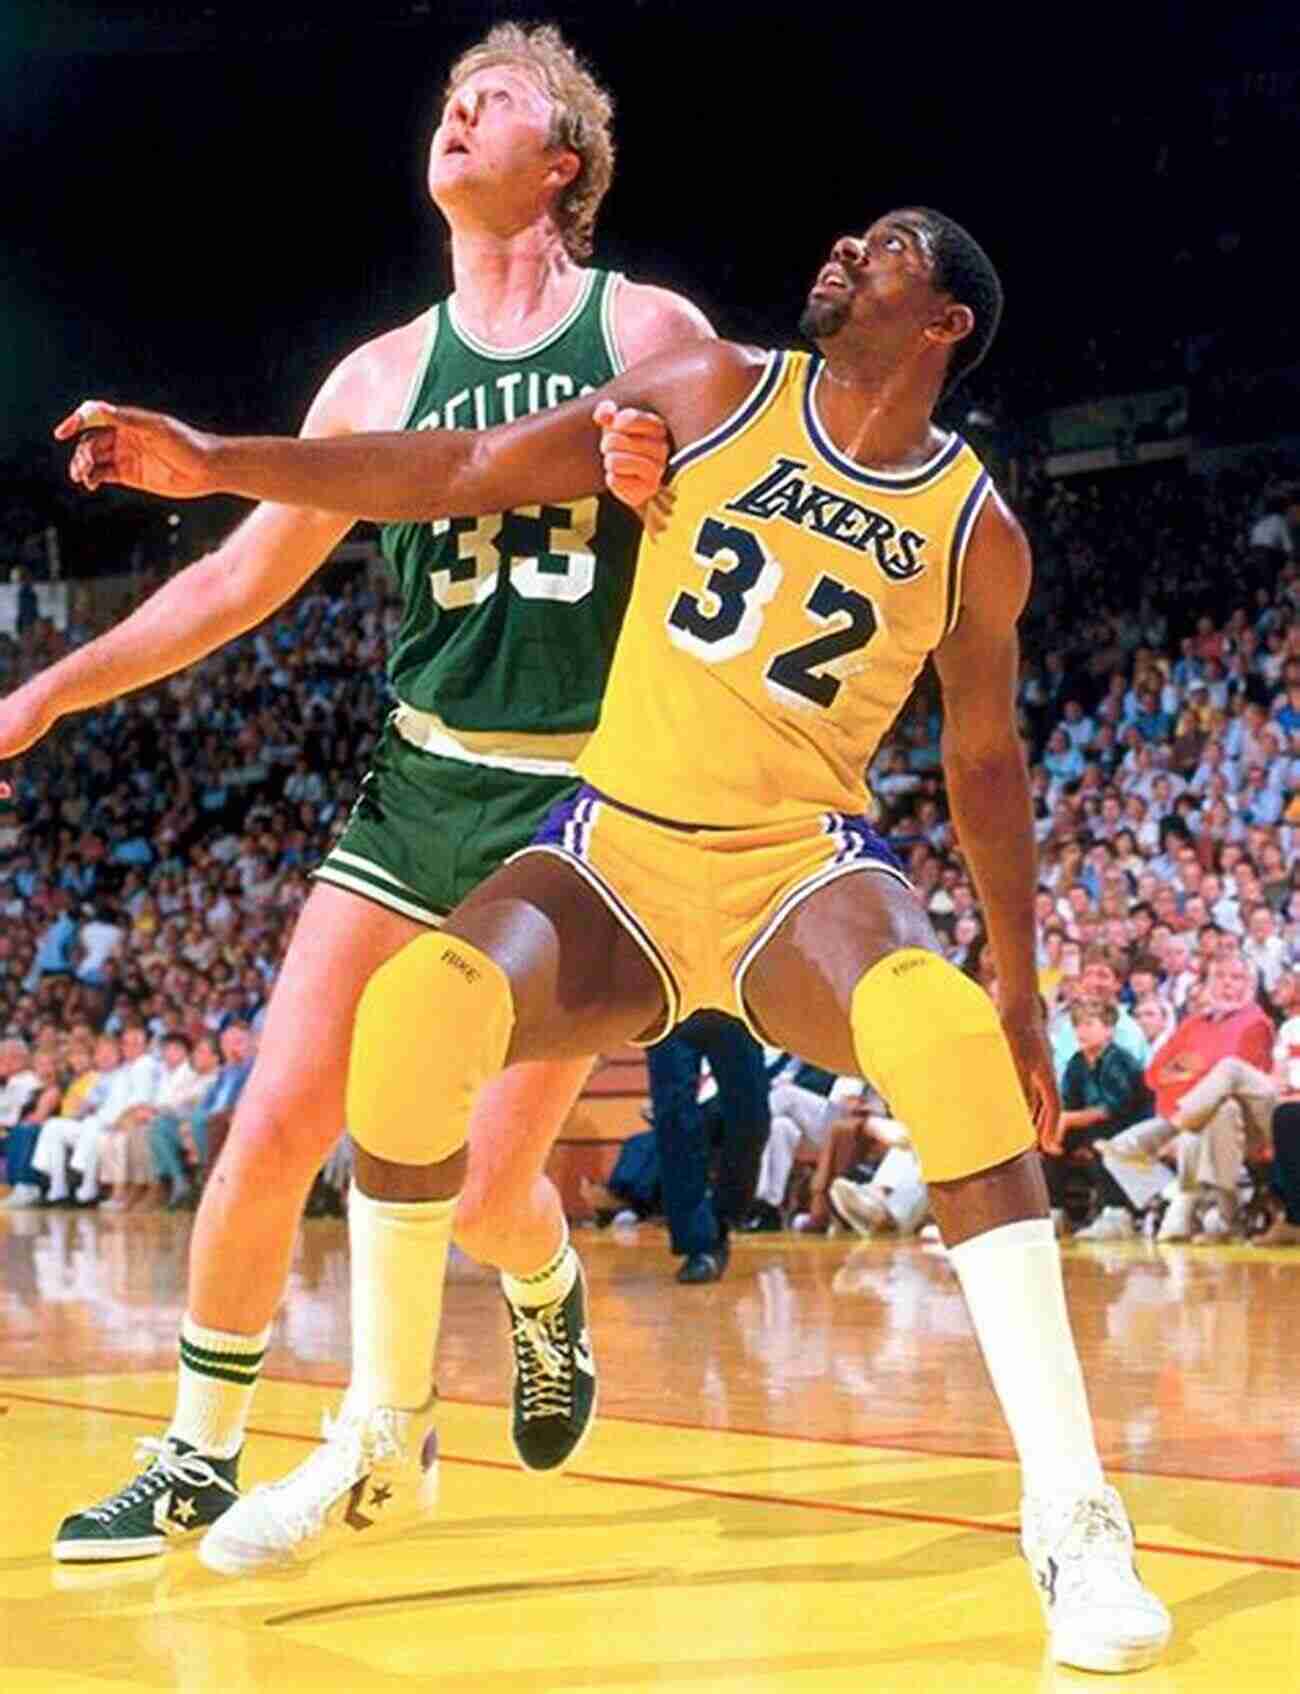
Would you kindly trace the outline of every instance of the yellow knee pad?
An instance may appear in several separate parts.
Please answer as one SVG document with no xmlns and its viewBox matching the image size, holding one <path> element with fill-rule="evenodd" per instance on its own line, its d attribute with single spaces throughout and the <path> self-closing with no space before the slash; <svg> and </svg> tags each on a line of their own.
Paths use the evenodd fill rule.
<svg viewBox="0 0 1300 1694">
<path fill-rule="evenodd" d="M 940 956 L 924 949 L 902 949 L 887 956 L 864 974 L 852 994 L 851 1017 L 855 1048 L 864 1075 L 885 1096 L 893 1112 L 908 1128 L 925 1178 L 931 1182 L 951 1181 L 997 1165 L 1027 1150 L 1035 1141 L 1031 1118 L 995 1008 L 985 991 Z"/>
<path fill-rule="evenodd" d="M 480 1087 L 503 1067 L 515 1018 L 509 978 L 491 958 L 464 940 L 434 932 L 412 941 L 377 970 L 362 995 L 355 1021 L 347 1087 L 347 1126 L 359 1146 L 372 1155 L 395 1163 L 419 1165 L 439 1162 L 459 1151 L 466 1141 L 471 1108 Z"/>
</svg>

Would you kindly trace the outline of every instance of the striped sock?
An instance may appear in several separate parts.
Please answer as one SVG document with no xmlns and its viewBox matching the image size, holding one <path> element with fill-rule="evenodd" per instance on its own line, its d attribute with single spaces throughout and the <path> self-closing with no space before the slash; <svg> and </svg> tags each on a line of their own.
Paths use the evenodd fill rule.
<svg viewBox="0 0 1300 1694">
<path fill-rule="evenodd" d="M 571 1246 L 566 1222 L 560 1248 L 538 1271 L 525 1276 L 516 1276 L 506 1272 L 501 1273 L 502 1289 L 512 1306 L 529 1310 L 550 1305 L 566 1298 L 571 1290 L 577 1275 L 577 1260 Z"/>
<path fill-rule="evenodd" d="M 168 1435 L 185 1442 L 208 1456 L 233 1458 L 243 1445 L 244 1429 L 270 1333 L 270 1325 L 254 1336 L 203 1328 L 186 1313 L 181 1329 L 177 1406 Z"/>
</svg>

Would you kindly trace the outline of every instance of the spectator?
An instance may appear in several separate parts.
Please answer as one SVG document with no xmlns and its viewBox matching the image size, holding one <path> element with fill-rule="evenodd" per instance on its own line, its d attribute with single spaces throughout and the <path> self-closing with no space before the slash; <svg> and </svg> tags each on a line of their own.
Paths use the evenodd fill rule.
<svg viewBox="0 0 1300 1694">
<path fill-rule="evenodd" d="M 31 1158 L 32 1168 L 44 1185 L 46 1202 L 51 1205 L 66 1204 L 69 1199 L 69 1160 L 84 1125 L 105 1097 L 104 1091 L 121 1065 L 121 1053 L 116 1037 L 105 1033 L 96 1040 L 93 1051 L 93 1068 L 74 1078 L 72 1099 L 66 1093 L 60 1113 L 44 1122 Z"/>
<path fill-rule="evenodd" d="M 1265 1232 L 1253 1238 L 1252 1245 L 1264 1247 L 1300 1247 L 1300 1014 L 1287 1019 L 1279 1029 L 1274 1050 L 1273 1080 L 1278 1094 L 1271 1127 L 1273 1151 L 1272 1187 L 1282 1204 L 1282 1210 Z"/>
<path fill-rule="evenodd" d="M 864 1181 L 847 1174 L 829 1182 L 828 1201 L 832 1213 L 856 1234 L 867 1238 L 893 1234 L 905 1237 L 916 1234 L 929 1215 L 929 1192 L 906 1127 L 886 1114 L 869 1111 L 865 1100 L 862 1104 L 862 1129 L 886 1149 L 873 1173 Z"/>
<path fill-rule="evenodd" d="M 759 1164 L 754 1204 L 741 1227 L 747 1231 L 778 1230 L 783 1226 L 782 1210 L 791 1171 L 801 1143 L 820 1153 L 843 1101 L 862 1093 L 863 1084 L 856 1078 L 844 1078 L 786 1055 L 787 1061 L 771 1080 L 769 1092 L 770 1129 Z"/>
<path fill-rule="evenodd" d="M 120 1132 L 105 1138 L 100 1155 L 100 1179 L 113 1187 L 113 1198 L 105 1203 L 105 1210 L 130 1211 L 147 1204 L 156 1178 L 151 1151 L 151 1138 L 163 1117 L 180 1117 L 196 1104 L 209 1084 L 197 1074 L 190 1062 L 191 1041 L 181 1032 L 171 1032 L 162 1041 L 161 1065 L 155 1070 L 152 1096 L 137 1103 L 117 1124 Z"/>
<path fill-rule="evenodd" d="M 651 1103 L 672 1252 L 683 1258 L 676 1280 L 691 1285 L 719 1280 L 729 1261 L 729 1233 L 750 1213 L 759 1164 L 770 1126 L 767 1081 L 761 1048 L 738 1021 L 717 1011 L 696 1012 L 648 1051 Z M 719 1119 L 722 1151 L 718 1183 L 711 1189 L 709 1179 L 711 1137 L 700 1102 L 701 1065 L 706 1057 L 717 1085 L 716 1106 L 708 1117 Z"/>
<path fill-rule="evenodd" d="M 40 1189 L 30 1161 L 42 1125 L 58 1108 L 60 1092 L 57 1054 L 51 1047 L 39 1048 L 31 1057 L 30 1067 L 13 1073 L 22 1080 L 14 1087 L 12 1077 L 0 1097 L 0 1133 L 7 1129 L 5 1144 L 7 1176 L 11 1191 L 1 1204 L 8 1209 L 34 1205 L 40 1200 Z M 5 1121 L 14 1104 L 25 1093 L 26 1099 L 12 1125 Z M 7 1063 L 27 1064 L 19 1054 L 19 1044 L 14 1042 Z"/>
<path fill-rule="evenodd" d="M 1143 1080 L 1142 1065 L 1115 1040 L 1119 1011 L 1114 999 L 1084 998 L 1076 1001 L 1070 1013 L 1078 1048 L 1066 1064 L 1061 1088 L 1063 1145 L 1060 1154 L 1044 1155 L 1045 1174 L 1058 1234 L 1066 1230 L 1065 1202 L 1070 1170 L 1091 1155 L 1093 1149 L 1147 1116 L 1151 1101 Z M 1133 1232 L 1132 1220 L 1120 1194 L 1118 1202 L 1104 1209 L 1089 1239 L 1110 1239 Z M 1103 1166 L 1099 1173 L 1104 1194 L 1110 1191 Z"/>
<path fill-rule="evenodd" d="M 1120 1004 L 1122 957 L 1103 947 L 1093 946 L 1084 953 L 1077 995 L 1084 1000 L 1097 1001 L 1115 1006 L 1118 1015 L 1113 1030 L 1113 1039 L 1142 1069 L 1150 1056 L 1146 1038 L 1131 1014 Z M 1079 1048 L 1076 1026 L 1067 1008 L 1058 1013 L 1051 1023 L 1049 1031 L 1058 1078 L 1063 1078 L 1067 1065 Z"/>
<path fill-rule="evenodd" d="M 104 986 L 108 979 L 107 966 L 120 950 L 125 939 L 126 932 L 122 925 L 115 921 L 115 908 L 107 899 L 100 899 L 92 908 L 88 920 L 82 924 L 78 938 L 80 950 L 74 971 L 78 981 L 95 986 Z"/>
<path fill-rule="evenodd" d="M 1250 908 L 1246 922 L 1246 937 L 1241 948 L 1242 955 L 1256 970 L 1266 992 L 1271 992 L 1290 964 L 1287 945 L 1278 933 L 1274 913 L 1268 904 L 1262 903 Z"/>
<path fill-rule="evenodd" d="M 69 976 L 72 972 L 78 926 L 71 912 L 71 897 L 65 888 L 54 888 L 49 892 L 46 903 L 51 916 L 37 937 L 35 957 L 25 985 L 34 990 L 45 976 Z"/>
<path fill-rule="evenodd" d="M 1197 1084 L 1208 1083 L 1220 1059 L 1241 1059 L 1260 1072 L 1272 1062 L 1273 1026 L 1255 1001 L 1255 973 L 1243 959 L 1230 957 L 1216 962 L 1210 977 L 1211 1010 L 1186 1018 L 1148 1067 L 1146 1079 L 1155 1096 L 1156 1116 L 1114 1137 L 1101 1154 L 1107 1169 L 1132 1202 L 1145 1206 L 1164 1183 L 1152 1187 L 1151 1155 L 1172 1147 L 1176 1178 L 1174 1193 L 1160 1227 L 1160 1240 L 1189 1240 L 1196 1234 L 1198 1218 L 1212 1206 L 1218 1214 L 1208 1233 L 1218 1237 L 1234 1231 L 1238 1212 L 1237 1184 L 1243 1167 L 1243 1113 L 1235 1098 L 1214 1098 L 1212 1089 L 1196 1089 Z"/>
<path fill-rule="evenodd" d="M 1152 1060 L 1174 1033 L 1177 1027 L 1178 1019 L 1171 1004 L 1154 993 L 1147 993 L 1135 1005 L 1133 1014 L 1147 1041 Z"/>
<path fill-rule="evenodd" d="M 191 1172 L 202 1173 L 208 1154 L 208 1115 L 232 1111 L 243 1083 L 227 1077 L 227 1087 L 219 1093 L 221 1058 L 217 1043 L 206 1035 L 181 1050 L 187 1055 L 187 1078 L 172 1073 L 170 1088 L 165 1080 L 163 1094 L 149 1130 L 150 1155 L 153 1172 L 165 1188 L 164 1200 L 169 1210 L 187 1209 L 195 1196 Z M 232 1025 L 228 1050 L 232 1055 L 241 1052 L 243 1043 Z M 234 1057 L 228 1063 L 237 1067 L 243 1062 Z"/>
<path fill-rule="evenodd" d="M 11 1130 L 21 1119 L 28 1105 L 40 1086 L 39 1079 L 30 1062 L 31 1057 L 27 1041 L 17 1035 L 0 1038 L 0 1132 Z"/>
</svg>

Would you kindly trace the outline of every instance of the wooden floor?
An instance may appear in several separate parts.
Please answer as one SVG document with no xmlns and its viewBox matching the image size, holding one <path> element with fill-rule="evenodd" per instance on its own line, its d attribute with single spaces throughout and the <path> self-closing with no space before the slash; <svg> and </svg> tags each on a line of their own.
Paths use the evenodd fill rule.
<svg viewBox="0 0 1300 1694">
<path fill-rule="evenodd" d="M 1003 1428 L 944 1259 L 925 1247 L 763 1237 L 739 1242 L 723 1284 L 680 1289 L 658 1231 L 583 1235 L 602 1394 L 600 1423 L 572 1473 L 544 1480 L 518 1471 L 502 1414 L 509 1372 L 495 1280 L 460 1260 L 453 1268 L 441 1358 L 442 1516 L 434 1532 L 368 1553 L 343 1555 L 291 1578 L 238 1583 L 209 1576 L 190 1551 L 114 1567 L 55 1567 L 47 1550 L 57 1519 L 127 1479 L 134 1436 L 157 1433 L 172 1409 L 171 1364 L 182 1303 L 187 1224 L 171 1219 L 53 1212 L 0 1214 L 0 1691 L 407 1690 L 467 1688 L 471 1694 L 559 1694 L 562 1690 L 931 1693 L 960 1677 L 961 1694 L 1097 1687 L 1096 1680 L 1046 1665 L 1038 1609 L 1014 1542 L 1018 1482 Z M 1171 1603 L 1178 1633 L 1166 1664 L 1123 1681 L 1126 1690 L 1274 1694 L 1300 1688 L 1300 1253 L 1142 1245 L 1068 1249 L 1068 1284 L 1105 1457 L 1137 1520 L 1144 1576 Z M 259 1396 L 242 1481 L 270 1478 L 298 1462 L 347 1367 L 343 1226 L 307 1224 Z"/>
</svg>

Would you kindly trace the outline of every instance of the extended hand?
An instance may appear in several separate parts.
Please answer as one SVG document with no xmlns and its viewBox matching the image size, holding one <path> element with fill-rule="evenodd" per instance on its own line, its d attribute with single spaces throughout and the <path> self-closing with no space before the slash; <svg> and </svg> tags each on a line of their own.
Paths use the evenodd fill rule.
<svg viewBox="0 0 1300 1694">
<path fill-rule="evenodd" d="M 1063 1150 L 1064 1134 L 1061 1124 L 1061 1109 L 1052 1054 L 1041 1015 L 1036 1007 L 1021 1013 L 1009 1011 L 1003 1013 L 1002 1022 L 1022 1088 L 1031 1113 L 1039 1146 L 1045 1153 L 1058 1154 Z"/>
<path fill-rule="evenodd" d="M 164 414 L 87 400 L 55 427 L 55 439 L 76 442 L 69 468 L 70 479 L 89 492 L 111 482 L 172 499 L 192 499 L 218 491 L 210 466 L 216 439 Z"/>
<path fill-rule="evenodd" d="M 671 509 L 671 494 L 660 490 L 669 455 L 668 427 L 657 414 L 630 408 L 619 409 L 608 399 L 594 409 L 593 420 L 601 430 L 601 450 L 608 490 L 624 503 L 642 513 L 653 533 L 658 533 Z"/>
</svg>

